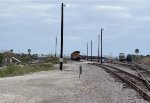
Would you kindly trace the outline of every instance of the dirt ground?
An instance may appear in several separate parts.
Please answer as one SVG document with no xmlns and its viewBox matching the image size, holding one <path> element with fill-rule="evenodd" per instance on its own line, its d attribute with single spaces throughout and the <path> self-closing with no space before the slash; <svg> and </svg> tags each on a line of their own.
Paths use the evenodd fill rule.
<svg viewBox="0 0 150 103">
<path fill-rule="evenodd" d="M 58 70 L 60 69 L 56 65 L 57 70 L 46 71 L 30 74 L 22 76 L 10 77 L 4 78 L 0 78 L 0 103 L 148 103 L 148 102 L 142 99 L 133 89 L 123 88 L 123 87 L 122 83 L 118 82 L 102 69 L 95 66 L 89 65 L 85 62 L 68 62 L 68 64 L 64 64 L 64 68 L 63 71 Z M 81 65 L 83 69 L 83 72 L 79 80 L 79 66 Z"/>
</svg>

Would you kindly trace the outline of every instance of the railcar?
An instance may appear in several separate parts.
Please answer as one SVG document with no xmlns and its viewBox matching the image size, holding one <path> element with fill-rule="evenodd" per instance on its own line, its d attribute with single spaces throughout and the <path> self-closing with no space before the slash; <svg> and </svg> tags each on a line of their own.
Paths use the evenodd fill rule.
<svg viewBox="0 0 150 103">
<path fill-rule="evenodd" d="M 81 60 L 80 59 L 80 51 L 73 51 L 75 52 L 71 53 L 71 59 L 77 61 Z"/>
<path fill-rule="evenodd" d="M 119 53 L 119 61 L 125 61 L 125 54 L 123 53 Z"/>
<path fill-rule="evenodd" d="M 126 57 L 126 61 L 128 62 L 132 62 L 132 55 L 130 54 L 129 53 Z"/>
</svg>

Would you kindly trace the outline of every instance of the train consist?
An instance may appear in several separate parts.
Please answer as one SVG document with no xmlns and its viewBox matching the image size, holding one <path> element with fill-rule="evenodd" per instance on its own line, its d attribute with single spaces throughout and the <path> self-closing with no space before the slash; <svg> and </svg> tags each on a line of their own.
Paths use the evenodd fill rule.
<svg viewBox="0 0 150 103">
<path fill-rule="evenodd" d="M 119 61 L 124 61 L 131 62 L 132 60 L 132 56 L 133 55 L 129 54 L 125 57 L 125 54 L 123 53 L 119 53 Z"/>
<path fill-rule="evenodd" d="M 79 61 L 81 59 L 89 59 L 92 57 L 90 56 L 80 55 L 80 51 L 75 51 L 71 53 L 71 59 L 77 61 Z M 123 61 L 132 62 L 132 55 L 131 54 L 127 54 L 127 55 L 126 57 L 124 53 L 119 53 L 119 61 Z M 93 59 L 98 59 L 98 57 L 96 56 L 92 56 Z M 106 61 L 106 58 L 102 58 L 105 59 Z"/>
<path fill-rule="evenodd" d="M 81 60 L 80 59 L 80 51 L 73 51 L 75 52 L 71 53 L 71 59 L 77 61 Z"/>
</svg>

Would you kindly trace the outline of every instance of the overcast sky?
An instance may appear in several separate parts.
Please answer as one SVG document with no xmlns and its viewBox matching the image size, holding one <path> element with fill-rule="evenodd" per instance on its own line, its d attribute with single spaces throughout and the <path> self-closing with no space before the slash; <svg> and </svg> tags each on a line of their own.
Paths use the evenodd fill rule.
<svg viewBox="0 0 150 103">
<path fill-rule="evenodd" d="M 98 36 L 102 27 L 104 29 L 103 34 L 103 54 L 117 56 L 120 52 L 129 53 L 133 54 L 136 48 L 140 49 L 140 54 L 150 54 L 150 48 L 149 44 L 150 40 L 150 0 L 0 0 L 0 45 L 1 51 L 13 49 L 15 53 L 16 52 L 22 52 L 27 53 L 27 49 L 31 49 L 32 53 L 41 53 L 45 54 L 51 53 L 55 53 L 55 39 L 57 34 L 58 39 L 58 43 L 57 54 L 60 54 L 60 37 L 61 31 L 60 27 L 61 21 L 60 14 L 61 16 L 61 3 L 68 4 L 64 9 L 64 54 L 70 54 L 72 51 L 77 50 L 81 51 L 81 54 L 86 54 L 86 46 L 88 42 L 90 47 L 90 41 L 93 40 L 93 55 L 97 55 L 98 41 Z M 89 52 L 90 55 L 90 49 Z"/>
</svg>

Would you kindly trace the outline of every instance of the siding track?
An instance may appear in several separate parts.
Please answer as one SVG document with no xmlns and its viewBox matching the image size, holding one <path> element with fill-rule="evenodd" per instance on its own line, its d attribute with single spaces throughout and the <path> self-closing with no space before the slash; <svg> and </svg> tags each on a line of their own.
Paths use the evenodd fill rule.
<svg viewBox="0 0 150 103">
<path fill-rule="evenodd" d="M 143 69 L 141 69 L 140 67 L 134 66 L 136 65 L 132 63 L 128 64 L 123 64 L 123 65 L 131 68 L 130 70 L 134 72 L 130 73 L 129 71 L 125 71 L 125 68 L 124 70 L 122 66 L 122 68 L 118 66 L 113 66 L 110 64 L 105 64 L 101 65 L 97 63 L 90 63 L 99 67 L 101 67 L 106 70 L 106 71 L 111 73 L 121 80 L 125 82 L 134 89 L 145 99 L 149 101 L 150 101 L 150 83 L 147 79 L 147 72 Z"/>
</svg>

